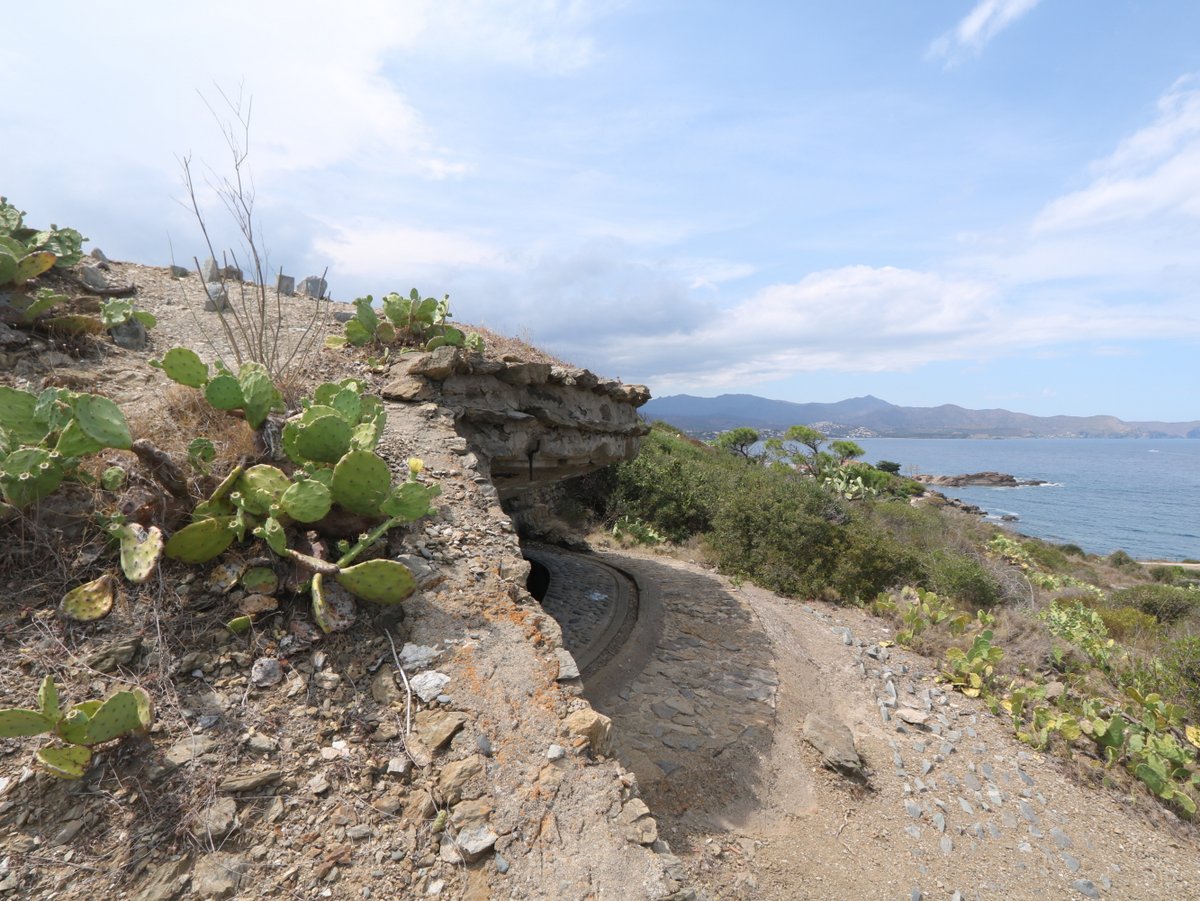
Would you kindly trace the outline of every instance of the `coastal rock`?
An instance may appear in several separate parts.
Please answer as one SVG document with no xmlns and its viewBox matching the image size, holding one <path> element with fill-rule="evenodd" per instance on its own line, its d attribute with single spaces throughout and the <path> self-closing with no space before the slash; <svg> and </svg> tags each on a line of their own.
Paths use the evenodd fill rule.
<svg viewBox="0 0 1200 901">
<path fill-rule="evenodd" d="M 946 487 L 1022 487 L 1035 486 L 1047 484 L 1045 480 L 1033 479 L 1020 479 L 1010 474 L 988 471 L 956 475 L 918 475 L 913 478 L 925 484 Z"/>
</svg>

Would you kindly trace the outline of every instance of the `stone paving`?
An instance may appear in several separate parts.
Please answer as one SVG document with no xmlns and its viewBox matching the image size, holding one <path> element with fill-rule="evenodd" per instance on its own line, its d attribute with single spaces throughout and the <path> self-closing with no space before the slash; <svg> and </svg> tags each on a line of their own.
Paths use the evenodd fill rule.
<svg viewBox="0 0 1200 901">
<path fill-rule="evenodd" d="M 637 617 L 637 590 L 629 576 L 595 558 L 572 553 L 548 546 L 528 544 L 522 548 L 526 558 L 545 568 L 549 575 L 550 585 L 541 601 L 544 611 L 556 620 L 562 632 L 564 646 L 574 658 L 585 679 L 617 653 L 631 632 Z"/>
<path fill-rule="evenodd" d="M 708 803 L 719 803 L 719 793 L 712 784 L 713 763 L 728 751 L 742 754 L 766 747 L 773 727 L 777 680 L 765 635 L 747 606 L 714 579 L 688 571 L 675 561 L 600 554 L 583 556 L 557 552 L 572 560 L 560 563 L 542 606 L 562 625 L 566 647 L 574 653 L 573 641 L 589 641 L 604 630 L 603 618 L 592 607 L 599 602 L 610 566 L 631 575 L 639 589 L 640 619 L 629 638 L 615 637 L 623 655 L 640 643 L 647 645 L 645 658 L 623 677 L 619 665 L 585 675 L 585 693 L 596 708 L 614 720 L 618 759 L 637 776 L 642 792 L 654 809 L 668 811 L 697 804 L 696 789 L 705 786 Z M 580 581 L 568 591 L 554 578 L 570 572 Z M 582 609 L 571 609 L 572 600 L 580 602 Z"/>
<path fill-rule="evenodd" d="M 928 660 L 888 645 L 886 624 L 865 619 L 849 629 L 835 611 L 815 605 L 794 605 L 829 645 L 844 647 L 846 666 L 839 690 L 861 698 L 876 743 L 870 759 L 872 796 L 883 801 L 874 826 L 895 837 L 895 850 L 903 850 L 911 900 L 1028 897 L 1018 887 L 1040 886 L 1038 897 L 1091 898 L 1145 898 L 1146 874 L 1125 870 L 1112 859 L 1113 843 L 1105 825 L 1080 816 L 1079 800 L 1062 791 L 1062 778 L 1043 756 L 1020 745 L 980 704 L 937 685 Z M 559 554 L 545 608 L 561 622 L 566 641 L 596 644 L 598 635 L 609 636 L 600 652 L 614 658 L 584 675 L 585 694 L 596 708 L 613 719 L 617 756 L 637 777 L 641 791 L 655 815 L 696 814 L 720 831 L 723 806 L 742 799 L 735 792 L 758 794 L 770 782 L 758 769 L 775 733 L 778 677 L 772 642 L 749 602 L 711 575 L 678 561 L 622 554 Z M 612 571 L 626 572 L 638 588 L 636 625 L 628 635 L 611 627 L 615 616 L 595 608 L 612 602 Z M 1190 893 L 1196 880 L 1173 869 L 1165 882 Z M 742 781 L 735 786 L 727 775 L 736 770 Z M 983 869 L 967 862 L 989 860 Z"/>
</svg>

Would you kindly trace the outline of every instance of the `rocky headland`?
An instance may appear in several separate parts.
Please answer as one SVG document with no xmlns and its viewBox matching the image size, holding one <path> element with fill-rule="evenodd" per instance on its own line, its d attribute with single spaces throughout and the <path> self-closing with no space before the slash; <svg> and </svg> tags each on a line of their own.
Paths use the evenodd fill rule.
<svg viewBox="0 0 1200 901">
<path fill-rule="evenodd" d="M 911 477 L 915 480 L 932 486 L 947 487 L 983 487 L 1004 488 L 1033 487 L 1047 484 L 1046 480 L 1032 479 L 1020 479 L 1010 474 L 987 471 L 982 472 L 954 475 L 916 475 Z"/>
</svg>

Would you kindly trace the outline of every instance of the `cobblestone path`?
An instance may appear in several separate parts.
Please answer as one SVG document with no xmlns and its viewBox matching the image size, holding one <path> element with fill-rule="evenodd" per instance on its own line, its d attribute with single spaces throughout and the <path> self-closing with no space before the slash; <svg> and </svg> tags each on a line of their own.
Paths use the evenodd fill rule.
<svg viewBox="0 0 1200 901">
<path fill-rule="evenodd" d="M 569 556 L 577 563 L 578 597 L 594 604 L 610 572 L 625 573 L 637 588 L 635 625 L 622 632 L 595 609 L 563 615 L 573 641 L 610 635 L 604 659 L 585 676 L 585 693 L 595 707 L 613 718 L 621 762 L 634 772 L 661 830 L 704 898 L 827 899 L 1110 899 L 1200 898 L 1200 847 L 1187 829 L 1145 799 L 1135 805 L 1102 787 L 1088 787 L 1064 773 L 1063 762 L 1018 743 L 1006 721 L 992 714 L 981 700 L 964 697 L 937 683 L 935 662 L 893 646 L 887 625 L 859 610 L 786 600 L 750 585 L 733 588 L 714 573 L 681 561 L 624 553 Z M 817 710 L 848 726 L 869 773 L 869 786 L 859 786 L 827 771 L 800 735 L 806 715 Z"/>
<path fill-rule="evenodd" d="M 614 720 L 618 758 L 637 775 L 643 796 L 657 813 L 708 810 L 716 816 L 731 800 L 733 769 L 743 783 L 757 755 L 769 742 L 773 725 L 777 680 L 766 636 L 747 605 L 715 579 L 672 560 L 601 554 L 579 555 L 538 547 L 526 549 L 527 555 L 551 570 L 551 584 L 542 605 L 562 626 L 565 646 L 575 655 L 584 674 L 585 694 L 596 708 Z M 623 598 L 636 584 L 635 598 Z"/>
</svg>

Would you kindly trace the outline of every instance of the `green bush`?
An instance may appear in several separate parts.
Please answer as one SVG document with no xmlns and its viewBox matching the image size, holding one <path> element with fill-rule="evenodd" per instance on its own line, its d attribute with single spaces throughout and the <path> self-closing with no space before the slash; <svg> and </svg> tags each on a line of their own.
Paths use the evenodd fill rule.
<svg viewBox="0 0 1200 901">
<path fill-rule="evenodd" d="M 1159 630 L 1159 622 L 1154 616 L 1130 606 L 1121 606 L 1117 607 L 1098 607 L 1097 611 L 1110 635 L 1116 639 L 1123 641 L 1142 634 L 1153 634 Z"/>
<path fill-rule="evenodd" d="M 1115 567 L 1122 568 L 1137 565 L 1137 561 L 1123 550 L 1116 550 L 1109 555 L 1107 559 L 1108 563 Z"/>
<path fill-rule="evenodd" d="M 608 502 L 607 517 L 614 521 L 622 516 L 628 516 L 648 524 L 669 541 L 678 543 L 710 529 L 720 484 L 728 479 L 728 472 L 740 462 L 731 456 L 701 445 L 693 445 L 689 440 L 656 426 L 644 440 L 638 458 L 615 467 L 616 484 Z"/>
<path fill-rule="evenodd" d="M 1183 700 L 1190 710 L 1190 719 L 1200 719 L 1200 636 L 1193 635 L 1174 641 L 1165 648 L 1160 658 L 1163 663 L 1164 676 L 1162 688 L 1163 693 L 1173 695 Z"/>
<path fill-rule="evenodd" d="M 782 594 L 794 596 L 832 594 L 847 601 L 870 596 L 912 577 L 918 568 L 915 556 L 894 538 L 863 517 L 852 515 L 848 508 L 814 482 L 781 469 L 743 467 L 736 484 L 723 495 L 708 538 L 721 570 L 747 578 Z"/>
<path fill-rule="evenodd" d="M 1158 565 L 1149 568 L 1148 572 L 1151 578 L 1156 582 L 1171 585 L 1187 585 L 1193 582 L 1192 574 L 1182 566 Z"/>
<path fill-rule="evenodd" d="M 1114 606 L 1131 606 L 1165 624 L 1173 623 L 1189 615 L 1192 611 L 1200 609 L 1200 592 L 1174 586 L 1155 584 L 1144 584 L 1117 590 L 1110 594 L 1110 603 Z"/>
<path fill-rule="evenodd" d="M 1001 593 L 997 581 L 975 556 L 946 548 L 938 548 L 921 556 L 920 560 L 923 573 L 922 584 L 927 588 L 942 596 L 948 596 L 977 607 L 990 607 L 999 601 Z"/>
<path fill-rule="evenodd" d="M 1073 543 L 1059 544 L 1058 549 L 1067 555 L 1082 558 L 1086 557 L 1086 552 L 1078 545 Z"/>
</svg>

